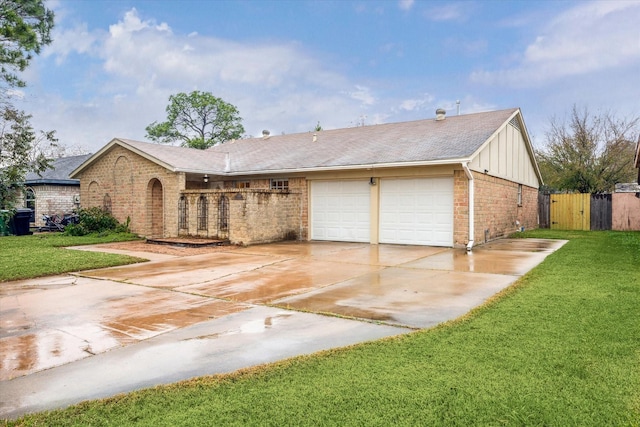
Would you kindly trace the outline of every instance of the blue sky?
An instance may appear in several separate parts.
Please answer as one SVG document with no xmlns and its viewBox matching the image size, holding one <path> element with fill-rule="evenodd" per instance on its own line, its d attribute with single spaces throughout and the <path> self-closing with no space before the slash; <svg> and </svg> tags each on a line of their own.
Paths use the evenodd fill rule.
<svg viewBox="0 0 640 427">
<path fill-rule="evenodd" d="M 611 111 L 623 118 L 640 114 L 640 0 L 578 1 L 304 1 L 50 0 L 46 4 L 57 13 L 52 45 L 46 47 L 23 75 L 29 87 L 16 93 L 22 108 L 33 115 L 32 124 L 39 130 L 55 129 L 62 144 L 94 152 L 115 137 L 145 140 L 145 127 L 153 121 L 164 121 L 168 96 L 179 92 L 208 91 L 239 108 L 247 134 L 257 136 L 266 128 L 274 134 L 310 131 L 318 121 L 326 129 L 433 118 L 439 106 L 456 115 L 456 100 L 460 100 L 461 114 L 520 106 L 535 145 L 543 144 L 551 117 L 562 119 L 575 103 L 594 112 Z"/>
</svg>

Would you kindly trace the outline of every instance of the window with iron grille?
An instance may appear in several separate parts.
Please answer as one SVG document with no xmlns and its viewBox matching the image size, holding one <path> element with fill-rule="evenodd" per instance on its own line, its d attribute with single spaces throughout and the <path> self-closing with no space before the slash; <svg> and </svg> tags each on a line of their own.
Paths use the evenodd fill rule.
<svg viewBox="0 0 640 427">
<path fill-rule="evenodd" d="M 222 195 L 219 200 L 218 205 L 218 214 L 219 222 L 218 227 L 219 231 L 228 231 L 229 213 L 229 200 L 227 196 Z"/>
<path fill-rule="evenodd" d="M 288 190 L 289 188 L 289 183 L 288 179 L 271 179 L 270 184 L 270 189 L 275 190 Z"/>
<path fill-rule="evenodd" d="M 178 216 L 178 221 L 179 229 L 188 229 L 188 203 L 187 199 L 184 195 L 180 197 L 178 209 L 179 209 Z"/>
<path fill-rule="evenodd" d="M 207 197 L 204 195 L 200 195 L 197 206 L 197 230 L 208 230 L 208 206 Z"/>
</svg>

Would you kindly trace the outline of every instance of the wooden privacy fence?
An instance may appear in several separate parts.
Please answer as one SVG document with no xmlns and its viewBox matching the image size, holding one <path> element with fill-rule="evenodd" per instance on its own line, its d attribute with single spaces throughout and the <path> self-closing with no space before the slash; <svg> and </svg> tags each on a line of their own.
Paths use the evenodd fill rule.
<svg viewBox="0 0 640 427">
<path fill-rule="evenodd" d="M 612 194 L 592 194 L 590 200 L 590 230 L 612 230 Z"/>
<path fill-rule="evenodd" d="M 612 194 L 549 194 L 539 193 L 538 202 L 539 224 L 540 228 L 548 228 L 562 230 L 612 230 Z"/>
</svg>

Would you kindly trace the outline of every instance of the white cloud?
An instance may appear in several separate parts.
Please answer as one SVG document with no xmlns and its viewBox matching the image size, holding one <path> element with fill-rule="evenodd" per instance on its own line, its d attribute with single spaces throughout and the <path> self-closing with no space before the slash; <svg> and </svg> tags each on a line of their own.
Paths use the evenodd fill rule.
<svg viewBox="0 0 640 427">
<path fill-rule="evenodd" d="M 400 110 L 409 111 L 416 111 L 421 110 L 425 107 L 430 105 L 434 101 L 434 97 L 427 93 L 423 97 L 416 99 L 406 99 L 401 101 L 399 107 Z"/>
<path fill-rule="evenodd" d="M 463 3 L 451 3 L 439 6 L 436 6 L 429 8 L 425 15 L 429 20 L 436 21 L 463 21 L 467 19 L 470 9 L 470 3 L 467 2 Z"/>
<path fill-rule="evenodd" d="M 627 1 L 608 1 L 583 3 L 561 14 L 544 27 L 541 33 L 519 56 L 517 61 L 512 67 L 494 71 L 480 70 L 471 74 L 472 81 L 490 84 L 505 83 L 516 85 L 537 85 L 564 77 L 581 75 L 640 62 L 640 31 L 637 26 L 640 21 L 640 3 Z"/>
<path fill-rule="evenodd" d="M 86 23 L 78 24 L 71 28 L 58 29 L 58 27 L 54 27 L 52 38 L 56 41 L 45 48 L 43 52 L 43 57 L 54 56 L 58 65 L 65 61 L 68 55 L 72 53 L 84 54 L 89 53 L 96 48 L 96 45 L 101 37 L 99 32 L 89 32 Z"/>
<path fill-rule="evenodd" d="M 415 1 L 416 0 L 399 0 L 399 6 L 401 10 L 407 10 L 405 11 L 411 10 L 414 5 Z"/>
<path fill-rule="evenodd" d="M 370 88 L 366 87 L 367 86 L 356 85 L 356 90 L 348 92 L 349 96 L 353 99 L 361 102 L 362 106 L 368 106 L 372 105 L 376 103 L 376 98 L 371 92 Z"/>
</svg>

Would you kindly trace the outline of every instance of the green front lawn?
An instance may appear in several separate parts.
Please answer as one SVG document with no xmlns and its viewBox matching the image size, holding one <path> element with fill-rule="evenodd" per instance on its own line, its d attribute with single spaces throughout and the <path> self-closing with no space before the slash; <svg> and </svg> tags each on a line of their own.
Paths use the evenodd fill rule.
<svg viewBox="0 0 640 427">
<path fill-rule="evenodd" d="M 19 425 L 146 425 L 151 426 L 208 425 L 319 425 L 534 426 L 640 426 L 640 232 L 554 232 L 546 230 L 525 232 L 520 237 L 570 238 L 570 242 L 486 305 L 453 322 L 404 336 L 298 358 L 234 374 L 202 378 L 75 406 L 68 409 L 28 416 L 15 422 Z"/>
<path fill-rule="evenodd" d="M 141 259 L 128 256 L 94 252 L 67 250 L 62 247 L 123 241 L 136 239 L 135 235 L 124 233 L 117 233 L 100 236 L 96 235 L 90 235 L 77 237 L 54 233 L 41 234 L 24 236 L 6 236 L 0 237 L 0 282 L 58 274 L 96 268 L 127 264 L 141 261 Z"/>
</svg>

